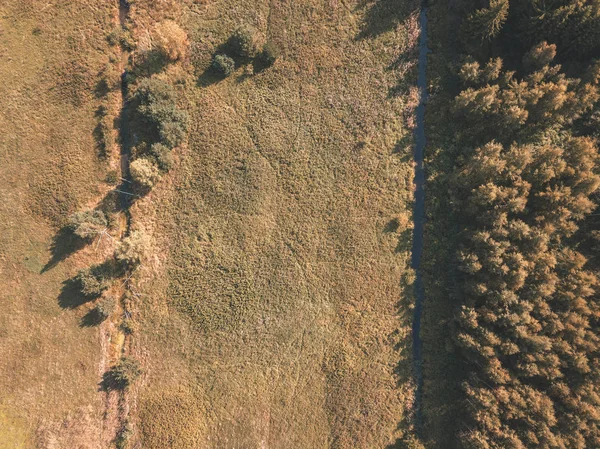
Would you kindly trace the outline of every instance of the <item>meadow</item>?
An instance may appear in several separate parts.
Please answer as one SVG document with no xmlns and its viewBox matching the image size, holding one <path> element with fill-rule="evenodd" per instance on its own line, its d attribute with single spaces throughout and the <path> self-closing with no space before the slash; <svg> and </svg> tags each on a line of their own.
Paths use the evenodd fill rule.
<svg viewBox="0 0 600 449">
<path fill-rule="evenodd" d="M 136 390 L 134 422 L 144 447 L 193 447 L 301 447 L 362 448 L 383 447 L 408 441 L 412 434 L 411 409 L 413 390 L 411 375 L 410 332 L 413 275 L 410 268 L 412 188 L 412 116 L 416 101 L 414 92 L 418 5 L 413 2 L 229 2 L 162 5 L 137 1 L 130 10 L 137 42 L 152 32 L 152 19 L 172 18 L 184 28 L 190 40 L 189 60 L 164 67 L 143 67 L 138 73 L 151 74 L 176 86 L 181 107 L 191 115 L 188 144 L 174 150 L 175 166 L 132 210 L 132 223 L 152 235 L 158 249 L 137 278 L 136 318 L 142 328 L 133 341 L 146 372 Z M 252 26 L 262 40 L 278 48 L 281 57 L 268 69 L 256 70 L 250 62 L 238 60 L 234 73 L 223 80 L 210 72 L 211 59 L 239 26 Z"/>
<path fill-rule="evenodd" d="M 116 7 L 103 1 L 69 2 L 16 1 L 8 0 L 0 3 L 0 180 L 0 284 L 3 288 L 0 292 L 0 392 L 0 448 L 104 447 L 112 439 L 103 432 L 104 397 L 97 393 L 102 360 L 101 337 L 109 323 L 100 328 L 81 327 L 81 320 L 87 311 L 86 307 L 72 308 L 60 300 L 64 284 L 79 268 L 101 257 L 106 248 L 79 248 L 58 232 L 70 213 L 96 202 L 108 187 L 103 181 L 109 168 L 107 161 L 100 158 L 94 130 L 98 122 L 96 111 L 100 103 L 96 90 L 99 74 L 110 60 L 105 30 L 111 29 Z"/>
</svg>

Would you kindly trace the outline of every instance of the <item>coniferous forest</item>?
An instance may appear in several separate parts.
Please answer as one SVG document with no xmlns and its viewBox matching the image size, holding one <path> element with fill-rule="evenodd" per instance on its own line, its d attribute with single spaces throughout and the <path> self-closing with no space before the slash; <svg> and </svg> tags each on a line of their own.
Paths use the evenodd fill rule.
<svg viewBox="0 0 600 449">
<path fill-rule="evenodd" d="M 492 0 L 461 2 L 455 10 L 460 26 L 453 61 L 454 79 L 448 101 L 452 132 L 446 149 L 452 168 L 444 177 L 448 191 L 445 201 L 450 207 L 457 235 L 450 262 L 453 280 L 447 292 L 452 301 L 452 313 L 447 322 L 454 353 L 461 371 L 458 390 L 461 402 L 453 431 L 458 448 L 600 448 L 600 322 L 598 260 L 600 232 L 595 214 L 600 184 L 598 146 L 600 127 L 600 43 L 600 0 Z"/>
</svg>

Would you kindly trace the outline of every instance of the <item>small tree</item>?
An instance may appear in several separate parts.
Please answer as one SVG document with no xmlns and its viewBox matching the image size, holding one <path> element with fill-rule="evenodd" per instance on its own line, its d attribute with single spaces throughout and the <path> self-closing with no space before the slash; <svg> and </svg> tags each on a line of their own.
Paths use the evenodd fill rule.
<svg viewBox="0 0 600 449">
<path fill-rule="evenodd" d="M 150 251 L 151 245 L 150 237 L 145 233 L 141 231 L 134 231 L 122 241 L 115 251 L 115 255 L 116 259 L 130 266 L 138 265 Z"/>
<path fill-rule="evenodd" d="M 105 267 L 100 265 L 96 265 L 91 267 L 80 270 L 76 277 L 77 282 L 79 283 L 82 294 L 88 297 L 95 297 L 101 295 L 103 291 L 107 289 L 109 285 L 109 275 Z"/>
<path fill-rule="evenodd" d="M 213 57 L 211 65 L 212 70 L 221 75 L 226 77 L 230 75 L 234 72 L 235 68 L 235 64 L 234 60 L 230 57 L 226 55 L 222 54 L 218 54 Z"/>
<path fill-rule="evenodd" d="M 128 388 L 139 376 L 142 372 L 138 362 L 134 359 L 123 357 L 104 375 L 104 382 L 106 387 L 121 390 Z"/>
<path fill-rule="evenodd" d="M 151 161 L 145 158 L 138 158 L 130 164 L 130 171 L 132 179 L 136 185 L 143 190 L 149 190 L 160 180 L 160 173 L 157 166 Z"/>
<path fill-rule="evenodd" d="M 150 153 L 155 159 L 159 168 L 164 171 L 168 171 L 171 167 L 173 162 L 172 160 L 171 151 L 168 147 L 160 143 L 154 143 L 150 149 Z"/>
<path fill-rule="evenodd" d="M 187 132 L 189 119 L 187 112 L 178 109 L 177 106 L 175 89 L 170 84 L 156 78 L 151 78 L 142 80 L 134 95 L 134 100 L 137 105 L 137 113 L 142 125 L 146 140 L 153 141 L 160 141 L 171 148 L 180 144 L 185 138 Z"/>
<path fill-rule="evenodd" d="M 272 66 L 275 62 L 279 56 L 279 52 L 277 48 L 272 44 L 268 42 L 264 46 L 261 52 L 257 56 L 257 61 L 261 69 L 264 69 Z"/>
<path fill-rule="evenodd" d="M 154 40 L 159 51 L 170 61 L 177 61 L 185 58 L 189 44 L 188 37 L 185 31 L 175 22 L 171 20 L 166 20 L 158 23 L 155 27 Z"/>
<path fill-rule="evenodd" d="M 97 318 L 100 322 L 105 320 L 109 318 L 114 312 L 116 308 L 116 299 L 112 296 L 108 296 L 101 300 L 97 305 L 94 310 Z"/>
<path fill-rule="evenodd" d="M 242 26 L 235 30 L 230 38 L 229 43 L 232 53 L 236 56 L 243 58 L 251 58 L 255 56 L 258 50 L 257 37 L 257 33 L 255 29 L 248 26 Z"/>
<path fill-rule="evenodd" d="M 187 135 L 189 117 L 187 111 L 175 110 L 172 115 L 171 120 L 162 122 L 159 128 L 159 133 L 161 141 L 164 145 L 170 148 L 174 148 L 180 145 L 185 139 Z"/>
<path fill-rule="evenodd" d="M 77 237 L 87 241 L 91 240 L 108 227 L 108 223 L 105 213 L 99 210 L 89 210 L 74 213 L 69 217 L 68 226 Z"/>
</svg>

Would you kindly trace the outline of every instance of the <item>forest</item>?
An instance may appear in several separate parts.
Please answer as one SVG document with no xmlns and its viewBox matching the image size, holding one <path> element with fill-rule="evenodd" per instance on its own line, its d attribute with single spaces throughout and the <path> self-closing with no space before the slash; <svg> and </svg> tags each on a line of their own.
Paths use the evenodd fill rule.
<svg viewBox="0 0 600 449">
<path fill-rule="evenodd" d="M 447 87 L 447 108 L 451 113 L 445 158 L 452 161 L 445 178 L 447 193 L 443 201 L 449 206 L 457 237 L 449 262 L 454 280 L 446 292 L 452 304 L 452 312 L 447 324 L 454 355 L 458 355 L 460 411 L 453 422 L 454 445 L 461 448 L 600 448 L 600 308 L 598 302 L 598 255 L 600 233 L 596 216 L 600 183 L 598 147 L 600 111 L 600 2 L 579 0 L 494 0 L 460 2 L 455 11 L 460 27 L 452 58 L 453 78 Z"/>
</svg>

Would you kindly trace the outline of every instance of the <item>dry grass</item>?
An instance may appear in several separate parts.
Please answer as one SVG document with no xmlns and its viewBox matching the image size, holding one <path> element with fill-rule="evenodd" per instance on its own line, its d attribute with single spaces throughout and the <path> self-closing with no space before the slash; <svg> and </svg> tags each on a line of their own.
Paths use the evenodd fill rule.
<svg viewBox="0 0 600 449">
<path fill-rule="evenodd" d="M 182 104 L 190 113 L 193 121 L 188 148 L 175 151 L 180 163 L 133 211 L 133 222 L 152 231 L 160 250 L 157 259 L 143 270 L 138 287 L 144 295 L 138 305 L 141 330 L 135 338 L 137 350 L 147 369 L 140 389 L 137 416 L 143 447 L 282 448 L 383 448 L 402 436 L 411 401 L 409 326 L 412 300 L 409 263 L 410 230 L 390 226 L 391 219 L 411 209 L 412 193 L 411 135 L 405 111 L 411 101 L 404 96 L 415 81 L 412 71 L 400 76 L 399 64 L 415 59 L 410 43 L 415 2 L 383 0 L 375 3 L 299 1 L 232 1 L 183 3 L 171 13 L 146 11 L 144 2 L 137 2 L 132 14 L 139 40 L 152 25 L 147 18 L 175 17 L 187 31 L 192 43 L 191 65 L 169 69 L 159 75 L 177 84 Z M 237 26 L 246 23 L 255 27 L 282 50 L 283 56 L 272 68 L 251 76 L 241 67 L 231 78 L 217 82 L 204 74 L 212 54 Z"/>
<path fill-rule="evenodd" d="M 98 430 L 101 425 L 102 400 L 98 392 L 99 330 L 80 328 L 80 320 L 85 310 L 63 310 L 57 301 L 64 281 L 74 275 L 77 268 L 98 256 L 90 248 L 80 251 L 44 272 L 44 268 L 52 258 L 53 237 L 67 214 L 92 201 L 100 194 L 95 185 L 104 176 L 105 164 L 99 162 L 92 133 L 97 121 L 93 114 L 99 102 L 94 93 L 98 73 L 107 61 L 105 35 L 113 16 L 115 6 L 103 1 L 63 2 L 3 0 L 0 5 L 0 166 L 0 284 L 3 288 L 0 294 L 0 427 L 0 447 L 23 448 L 36 447 L 100 447 Z"/>
</svg>

